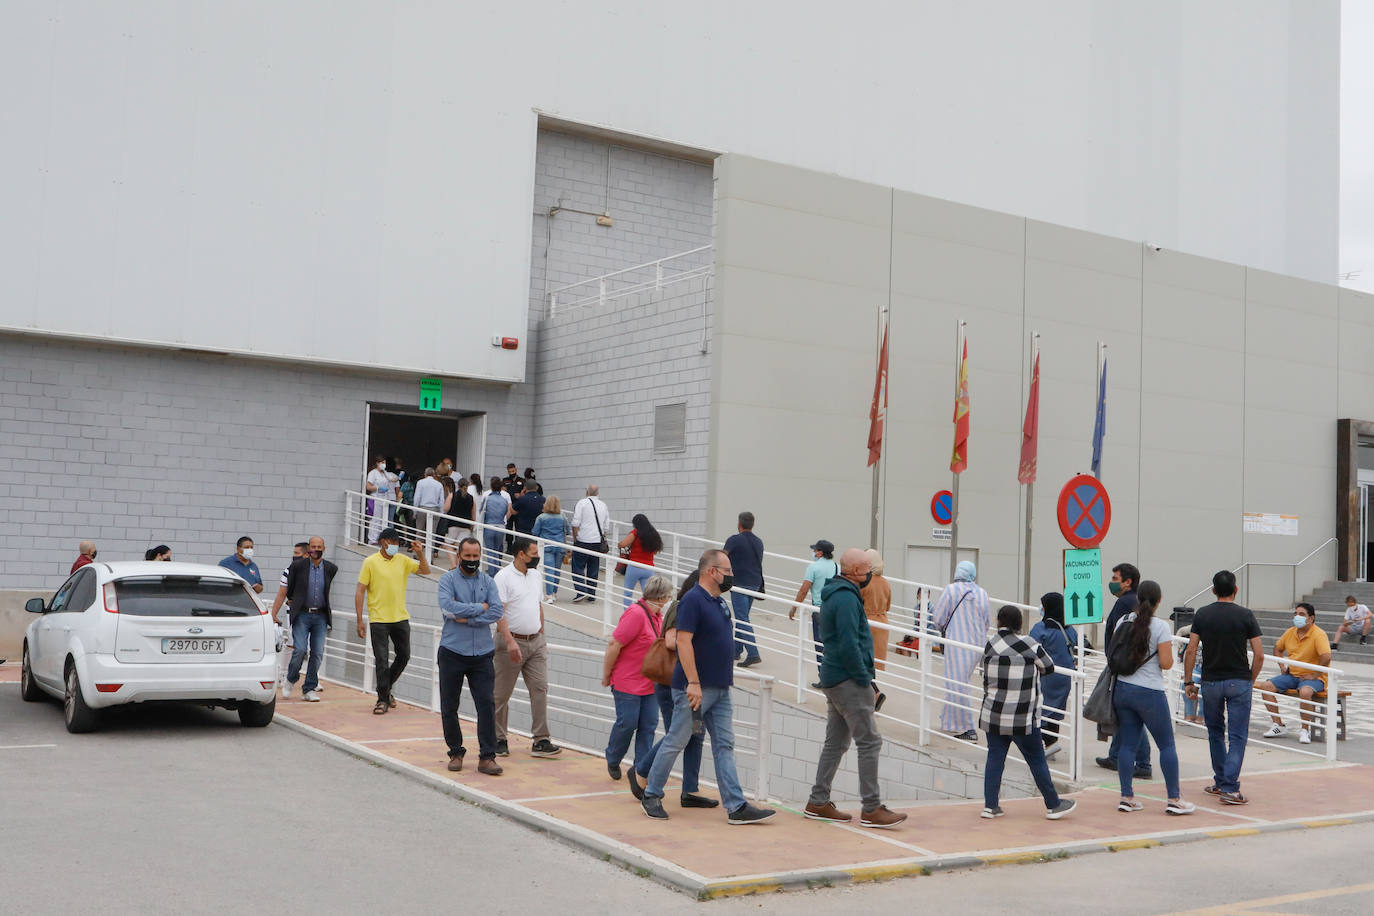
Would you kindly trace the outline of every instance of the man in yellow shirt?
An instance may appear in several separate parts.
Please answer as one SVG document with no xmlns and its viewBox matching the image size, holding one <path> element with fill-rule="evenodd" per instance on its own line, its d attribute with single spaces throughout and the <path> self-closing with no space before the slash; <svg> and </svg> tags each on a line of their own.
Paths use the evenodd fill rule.
<svg viewBox="0 0 1374 916">
<path fill-rule="evenodd" d="M 1326 673 L 1280 663 L 1281 673 L 1269 680 L 1255 683 L 1255 689 L 1260 690 L 1273 723 L 1262 737 L 1269 738 L 1281 736 L 1285 731 L 1274 693 L 1295 690 L 1299 693 L 1300 724 L 1299 743 L 1311 744 L 1311 720 L 1317 704 L 1308 702 L 1316 695 L 1326 691 Z M 1331 648 L 1327 635 L 1315 623 L 1315 610 L 1310 603 L 1302 602 L 1295 607 L 1292 627 L 1285 631 L 1275 643 L 1274 652 L 1276 656 L 1296 662 L 1329 666 L 1331 658 Z"/>
<path fill-rule="evenodd" d="M 419 560 L 400 555 L 400 537 L 396 528 L 388 527 L 379 534 L 379 550 L 363 562 L 355 594 L 358 637 L 364 638 L 364 603 L 366 599 L 376 674 L 376 691 L 378 699 L 372 712 L 379 716 L 397 705 L 391 691 L 410 660 L 410 633 L 409 616 L 405 606 L 407 577 L 417 572 L 426 576 L 430 571 L 427 555 L 419 541 L 412 541 L 411 548 Z M 391 647 L 395 650 L 395 660 L 389 660 Z"/>
</svg>

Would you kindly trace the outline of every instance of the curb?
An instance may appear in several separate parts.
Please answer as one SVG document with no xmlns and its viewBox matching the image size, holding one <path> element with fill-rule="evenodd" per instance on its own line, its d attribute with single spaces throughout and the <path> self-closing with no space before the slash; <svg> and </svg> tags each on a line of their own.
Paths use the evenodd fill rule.
<svg viewBox="0 0 1374 916">
<path fill-rule="evenodd" d="M 599 858 L 703 901 L 776 892 L 858 884 L 975 868 L 1025 864 L 1096 854 L 1185 844 L 1195 842 L 1374 822 L 1374 810 L 1335 816 L 1293 819 L 1263 824 L 1183 831 L 1161 835 L 1115 838 L 1062 845 L 1049 845 L 980 854 L 962 853 L 756 875 L 734 879 L 712 880 L 623 843 L 459 783 L 278 713 L 273 720 L 289 729 L 348 754 L 414 780 L 474 806 L 546 834 L 574 848 L 590 852 Z"/>
</svg>

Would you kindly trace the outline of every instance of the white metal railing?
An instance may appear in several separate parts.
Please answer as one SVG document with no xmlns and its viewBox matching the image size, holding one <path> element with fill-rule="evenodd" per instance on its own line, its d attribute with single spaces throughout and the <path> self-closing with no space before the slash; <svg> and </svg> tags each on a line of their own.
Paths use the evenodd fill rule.
<svg viewBox="0 0 1374 916">
<path fill-rule="evenodd" d="M 1298 595 L 1297 582 L 1297 572 L 1300 567 L 1330 545 L 1337 543 L 1337 538 L 1330 537 L 1296 562 L 1286 563 L 1247 561 L 1242 563 L 1231 571 L 1237 578 L 1238 591 L 1243 595 L 1247 604 L 1254 601 L 1250 588 L 1250 571 L 1256 568 L 1290 568 L 1292 578 L 1291 603 L 1296 603 Z M 1208 585 L 1183 601 L 1184 606 L 1189 604 L 1212 591 L 1212 586 Z"/>
<path fill-rule="evenodd" d="M 759 694 L 758 718 L 752 723 L 735 717 L 731 726 L 746 740 L 736 746 L 736 753 L 754 757 L 756 762 L 755 798 L 765 801 L 769 796 L 769 774 L 771 759 L 772 704 L 773 676 L 748 670 L 736 672 L 757 683 Z M 560 673 L 551 669 L 548 710 L 609 727 L 615 723 L 615 708 L 604 690 L 595 691 L 556 681 Z M 363 642 L 331 637 L 326 639 L 326 656 L 361 664 L 362 670 L 359 687 L 365 693 L 375 693 L 375 671 L 372 661 L 370 627 L 365 627 Z M 427 683 L 429 692 L 428 707 L 434 713 L 440 712 L 440 685 L 436 651 L 427 653 L 412 653 L 411 662 L 401 676 L 402 681 Z M 550 643 L 546 646 L 551 654 L 584 658 L 599 661 L 604 658 L 604 650 Z M 437 649 L 443 626 L 419 623 L 411 620 L 411 631 L 429 634 L 433 648 Z M 530 706 L 528 693 L 521 680 L 509 702 L 526 707 Z M 598 754 L 596 749 L 567 745 L 585 753 Z"/>
<path fill-rule="evenodd" d="M 711 250 L 712 246 L 707 245 L 589 279 L 558 287 L 548 293 L 549 317 L 553 318 L 558 311 L 594 303 L 603 304 L 610 301 L 643 292 L 660 290 L 667 286 L 697 277 L 709 275 L 713 269 L 712 263 L 696 264 L 702 254 Z M 571 292 L 585 287 L 596 291 L 590 294 L 574 295 Z"/>
<path fill-rule="evenodd" d="M 915 730 L 919 745 L 928 745 L 935 739 L 967 747 L 967 743 L 937 729 L 931 721 L 933 704 L 942 703 L 969 710 L 976 721 L 982 702 L 981 680 L 976 671 L 967 694 L 944 689 L 953 682 L 944 675 L 943 651 L 947 647 L 982 652 L 984 646 L 959 642 L 940 635 L 930 623 L 930 598 L 944 587 L 891 579 L 895 583 L 917 585 L 921 590 L 917 608 L 891 607 L 898 617 L 911 615 L 920 638 L 917 661 L 914 666 L 892 657 L 879 677 L 882 690 L 889 695 L 891 705 L 879 714 L 883 719 Z M 590 586 L 600 588 L 601 615 L 582 614 L 580 606 L 558 608 L 560 613 L 601 629 L 602 636 L 610 633 L 628 601 L 613 572 L 616 563 L 662 573 L 678 584 L 697 566 L 671 556 L 669 565 L 653 566 L 580 548 L 573 544 L 551 542 L 505 528 L 498 528 L 406 505 L 417 514 L 417 525 L 397 527 L 433 552 L 435 521 L 443 517 L 471 531 L 483 546 L 483 558 L 488 564 L 503 562 L 502 552 L 487 550 L 482 534 L 490 530 L 527 538 L 543 546 L 595 557 L 601 564 L 599 579 Z M 820 647 L 811 634 L 810 613 L 816 608 L 808 601 L 800 603 L 790 597 L 778 598 L 738 587 L 734 591 L 781 606 L 783 611 L 756 609 L 751 621 L 757 645 L 789 658 L 795 667 L 792 681 L 778 677 L 777 683 L 794 688 L 798 704 L 815 692 L 806 673 Z M 1071 678 L 1069 706 L 1056 729 L 1068 745 L 1067 761 L 1055 761 L 1050 770 L 1075 782 L 1081 778 L 1083 675 L 1080 671 L 1057 671 Z M 372 500 L 378 509 L 401 505 L 356 491 L 345 491 L 344 545 L 356 543 L 368 524 L 363 501 Z M 906 632 L 905 626 L 870 621 L 871 627 L 899 634 Z M 675 535 L 674 555 L 686 535 Z M 787 620 L 787 611 L 798 610 L 794 621 Z M 897 711 L 900 706 L 908 709 L 905 717 Z M 931 650 L 939 645 L 940 659 Z"/>
</svg>

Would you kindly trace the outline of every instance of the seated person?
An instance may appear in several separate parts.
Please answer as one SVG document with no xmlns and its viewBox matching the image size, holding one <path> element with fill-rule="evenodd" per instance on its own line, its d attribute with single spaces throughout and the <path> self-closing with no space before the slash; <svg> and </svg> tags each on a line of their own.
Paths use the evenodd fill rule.
<svg viewBox="0 0 1374 916">
<path fill-rule="evenodd" d="M 1276 737 L 1286 733 L 1274 694 L 1291 690 L 1298 690 L 1301 728 L 1299 734 L 1299 743 L 1311 743 L 1310 725 L 1317 703 L 1308 703 L 1315 695 L 1326 691 L 1326 673 L 1280 664 L 1281 673 L 1266 681 L 1256 682 L 1255 688 L 1261 691 L 1265 705 L 1274 724 L 1263 734 L 1265 738 Z M 1315 623 L 1315 611 L 1311 603 L 1303 602 L 1294 607 L 1294 626 L 1285 631 L 1275 643 L 1273 655 L 1293 661 L 1330 666 L 1331 648 L 1327 636 Z"/>
<path fill-rule="evenodd" d="M 1360 644 L 1365 645 L 1370 632 L 1371 624 L 1374 620 L 1374 615 L 1368 606 L 1357 602 L 1356 598 L 1352 595 L 1346 597 L 1346 610 L 1344 619 L 1338 628 L 1334 640 L 1331 645 L 1333 650 L 1338 648 L 1341 638 L 1348 633 L 1353 634 L 1358 631 Z"/>
</svg>

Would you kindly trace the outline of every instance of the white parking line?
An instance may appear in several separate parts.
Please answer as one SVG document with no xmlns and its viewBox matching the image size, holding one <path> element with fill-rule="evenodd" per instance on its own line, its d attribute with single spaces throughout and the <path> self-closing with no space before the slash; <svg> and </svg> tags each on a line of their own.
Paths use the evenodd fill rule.
<svg viewBox="0 0 1374 916">
<path fill-rule="evenodd" d="M 0 750 L 34 749 L 37 748 L 54 748 L 58 746 L 55 744 L 31 744 L 29 745 L 20 745 L 0 746 Z"/>
</svg>

